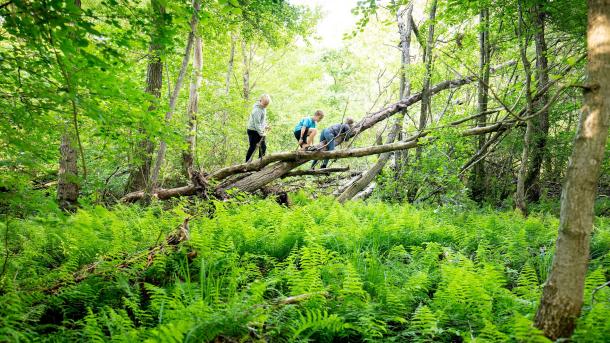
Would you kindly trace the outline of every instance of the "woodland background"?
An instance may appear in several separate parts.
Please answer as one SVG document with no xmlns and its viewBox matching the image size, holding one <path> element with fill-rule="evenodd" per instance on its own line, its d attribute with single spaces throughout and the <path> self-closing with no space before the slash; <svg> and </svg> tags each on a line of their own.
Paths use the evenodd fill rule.
<svg viewBox="0 0 610 343">
<path fill-rule="evenodd" d="M 15 0 L 0 2 L 0 257 L 0 341 L 52 340 L 183 341 L 547 341 L 533 325 L 544 283 L 550 271 L 555 250 L 561 194 L 577 132 L 587 77 L 587 2 L 562 0 L 460 1 L 358 1 L 352 11 L 357 23 L 337 47 L 321 45 L 316 28 L 324 14 L 321 9 L 278 0 L 99 0 Z M 359 147 L 360 158 L 339 158 L 332 165 L 338 171 L 314 176 L 284 177 L 306 160 L 295 152 L 270 162 L 242 166 L 247 147 L 246 122 L 253 104 L 261 94 L 270 94 L 268 154 L 296 151 L 292 129 L 299 119 L 321 109 L 326 112 L 322 129 L 351 115 L 356 121 L 357 137 L 341 145 L 343 157 Z M 583 310 L 575 325 L 574 341 L 608 340 L 610 309 L 607 286 L 610 270 L 610 142 L 606 144 L 594 195 L 594 220 Z"/>
</svg>

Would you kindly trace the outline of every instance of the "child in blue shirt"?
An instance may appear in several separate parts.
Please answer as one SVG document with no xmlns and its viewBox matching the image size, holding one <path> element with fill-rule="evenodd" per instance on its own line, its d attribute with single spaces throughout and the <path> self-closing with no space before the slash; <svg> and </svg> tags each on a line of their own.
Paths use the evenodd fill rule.
<svg viewBox="0 0 610 343">
<path fill-rule="evenodd" d="M 301 119 L 294 129 L 294 135 L 298 142 L 300 149 L 306 149 L 312 146 L 315 137 L 317 133 L 316 124 L 323 119 L 324 115 L 323 111 L 317 110 L 312 117 L 308 117 Z"/>
</svg>

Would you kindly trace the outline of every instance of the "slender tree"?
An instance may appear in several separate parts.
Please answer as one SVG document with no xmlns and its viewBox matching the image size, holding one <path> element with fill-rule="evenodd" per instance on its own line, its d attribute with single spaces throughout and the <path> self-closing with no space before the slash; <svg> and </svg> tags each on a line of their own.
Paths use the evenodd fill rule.
<svg viewBox="0 0 610 343">
<path fill-rule="evenodd" d="M 167 123 L 171 121 L 184 80 L 190 59 L 198 23 L 198 14 L 199 2 L 196 0 L 193 2 L 194 12 L 190 21 L 190 30 L 188 36 L 184 54 L 178 76 L 175 83 L 169 102 L 169 108 L 165 116 L 165 122 Z M 165 159 L 165 155 L 167 148 L 167 142 L 162 139 L 159 145 L 156 158 L 147 189 L 149 190 L 156 188 L 160 172 L 161 167 Z"/>
<path fill-rule="evenodd" d="M 555 255 L 549 277 L 545 284 L 541 301 L 536 317 L 536 325 L 544 331 L 545 335 L 552 339 L 569 338 L 572 334 L 583 303 L 584 284 L 589 257 L 590 241 L 594 216 L 593 207 L 596 194 L 598 181 L 610 124 L 610 0 L 589 0 L 587 40 L 588 54 L 588 64 L 587 68 L 588 82 L 585 89 L 584 102 L 574 143 L 574 147 L 569 162 L 561 199 L 561 217 Z"/>
<path fill-rule="evenodd" d="M 158 99 L 160 99 L 163 80 L 163 64 L 161 60 L 161 54 L 163 50 L 162 40 L 163 36 L 165 9 L 159 0 L 152 0 L 151 3 L 153 19 L 152 22 L 154 26 L 151 35 L 151 40 L 149 48 L 145 92 L 153 96 L 156 100 L 151 103 L 148 108 L 148 112 L 154 112 L 158 107 Z M 145 136 L 136 145 L 135 155 L 127 186 L 127 191 L 133 191 L 147 188 L 152 162 L 152 156 L 154 149 L 154 145 L 147 133 L 144 129 L 138 128 L 139 134 Z"/>
<path fill-rule="evenodd" d="M 482 127 L 486 125 L 487 121 L 487 116 L 483 114 L 488 110 L 489 95 L 490 65 L 491 51 L 489 39 L 490 31 L 490 16 L 488 7 L 480 10 L 479 55 L 479 72 L 478 95 L 478 112 L 480 116 L 477 121 L 477 126 Z M 478 202 L 482 201 L 485 195 L 486 186 L 485 188 L 486 174 L 485 159 L 481 158 L 475 165 L 473 169 L 473 173 L 470 186 L 473 199 Z M 487 140 L 485 135 L 481 135 L 477 137 L 477 150 L 480 151 L 485 147 Z"/>
<path fill-rule="evenodd" d="M 187 111 L 187 119 L 188 123 L 187 128 L 187 135 L 186 139 L 187 143 L 187 149 L 183 153 L 183 165 L 186 175 L 191 179 L 193 170 L 196 143 L 197 123 L 197 117 L 199 106 L 199 93 L 203 77 L 203 71 L 202 48 L 203 44 L 201 35 L 197 32 L 195 32 L 195 39 L 193 53 L 192 73 Z M 196 0 L 194 2 L 194 9 L 197 13 L 200 9 L 200 2 Z"/>
<path fill-rule="evenodd" d="M 423 53 L 423 61 L 425 65 L 425 73 L 423 83 L 420 114 L 418 126 L 418 130 L 422 132 L 426 128 L 431 115 L 431 103 L 432 95 L 430 90 L 432 74 L 433 58 L 433 49 L 435 41 L 435 25 L 438 0 L 433 0 L 430 7 L 428 34 L 425 47 Z M 409 201 L 413 202 L 417 196 L 419 189 L 418 185 L 412 185 L 407 194 Z M 419 163 L 422 153 L 422 147 L 420 146 L 416 148 L 415 163 Z"/>
<path fill-rule="evenodd" d="M 412 31 L 412 22 L 411 18 L 413 10 L 413 3 L 411 2 L 406 6 L 397 10 L 397 19 L 400 38 L 401 57 L 400 84 L 400 99 L 404 99 L 410 95 L 410 81 L 406 71 L 410 61 L 410 50 Z M 346 188 L 338 197 L 338 202 L 344 202 L 353 198 L 367 187 L 381 171 L 387 163 L 392 154 L 389 152 L 380 155 L 376 163 L 359 178 Z M 393 143 L 400 133 L 402 129 L 402 124 L 406 110 L 406 108 L 396 117 L 386 140 L 386 144 Z M 400 159 L 402 150 L 394 153 L 396 160 Z M 397 166 L 394 172 L 399 173 Z M 400 166 L 400 161 L 396 163 Z"/>
<path fill-rule="evenodd" d="M 65 210 L 72 210 L 77 205 L 80 187 L 80 183 L 78 169 L 78 146 L 83 146 L 78 143 L 80 143 L 78 134 L 78 108 L 76 103 L 77 91 L 75 83 L 75 79 L 68 65 L 64 56 L 60 55 L 55 46 L 57 44 L 52 28 L 49 31 L 49 42 L 62 75 L 66 89 L 69 95 L 69 101 L 70 115 L 64 118 L 63 129 L 59 150 L 60 154 L 58 174 L 57 195 L 57 200 L 60 207 Z M 73 5 L 80 10 L 81 6 L 81 0 L 75 0 Z M 85 168 L 84 161 L 83 155 L 83 168 Z"/>
<path fill-rule="evenodd" d="M 524 182 L 525 183 L 526 199 L 529 202 L 536 202 L 540 199 L 541 193 L 540 177 L 542 164 L 546 154 L 546 150 L 549 128 L 549 110 L 546 106 L 549 100 L 546 94 L 534 103 L 534 109 L 541 112 L 532 120 L 533 130 L 533 138 L 531 155 Z M 536 49 L 536 60 L 535 73 L 537 88 L 542 89 L 549 81 L 549 68 L 547 54 L 547 46 L 545 34 L 545 15 L 543 8 L 546 1 L 541 1 L 532 8 L 532 20 L 534 28 L 533 36 Z"/>
</svg>

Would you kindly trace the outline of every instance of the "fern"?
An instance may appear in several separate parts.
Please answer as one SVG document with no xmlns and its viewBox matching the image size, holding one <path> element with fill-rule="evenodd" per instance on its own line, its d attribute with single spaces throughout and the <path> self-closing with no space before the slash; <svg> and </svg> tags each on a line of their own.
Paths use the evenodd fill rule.
<svg viewBox="0 0 610 343">
<path fill-rule="evenodd" d="M 335 314 L 330 314 L 325 310 L 323 311 L 319 310 L 306 310 L 305 315 L 301 314 L 298 319 L 292 325 L 292 340 L 307 338 L 316 333 L 318 333 L 323 336 L 332 337 L 351 326 L 345 323 L 344 323 L 342 319 Z"/>
<path fill-rule="evenodd" d="M 410 325 L 411 330 L 415 333 L 416 337 L 413 341 L 416 342 L 434 342 L 438 336 L 443 332 L 439 327 L 439 321 L 437 317 L 427 305 L 420 305 L 415 311 L 411 320 Z"/>
<path fill-rule="evenodd" d="M 514 318 L 514 323 L 513 327 L 514 333 L 514 339 L 521 343 L 550 343 L 551 341 L 547 338 L 544 335 L 539 329 L 535 328 L 530 320 L 522 316 L 517 314 Z"/>
<path fill-rule="evenodd" d="M 525 299 L 529 301 L 534 302 L 540 297 L 540 286 L 539 281 L 534 268 L 528 263 L 524 266 L 519 275 L 517 282 L 517 287 L 513 291 Z"/>
</svg>

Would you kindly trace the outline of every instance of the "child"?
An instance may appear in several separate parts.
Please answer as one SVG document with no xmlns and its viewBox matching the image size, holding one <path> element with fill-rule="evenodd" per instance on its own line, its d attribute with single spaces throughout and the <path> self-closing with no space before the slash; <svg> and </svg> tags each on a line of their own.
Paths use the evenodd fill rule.
<svg viewBox="0 0 610 343">
<path fill-rule="evenodd" d="M 323 111 L 317 110 L 313 117 L 308 117 L 301 119 L 294 129 L 294 135 L 298 142 L 300 148 L 303 149 L 309 150 L 308 148 L 312 147 L 314 139 L 317 133 L 316 124 L 322 120 L 324 116 Z"/>
<path fill-rule="evenodd" d="M 247 131 L 249 142 L 249 147 L 246 156 L 246 161 L 248 163 L 260 142 L 259 157 L 260 159 L 265 155 L 266 149 L 266 145 L 265 138 L 266 132 L 269 128 L 266 121 L 266 109 L 271 101 L 270 95 L 264 94 L 254 106 L 249 118 L 247 126 Z"/>
<path fill-rule="evenodd" d="M 353 127 L 354 121 L 351 117 L 347 117 L 343 123 L 334 124 L 329 127 L 324 129 L 321 134 L 320 139 L 320 143 L 324 144 L 327 151 L 333 151 L 338 143 L 337 140 L 340 136 L 345 141 L 349 140 L 351 136 L 350 133 Z M 327 167 L 329 160 L 325 159 L 322 163 L 321 167 L 322 169 Z M 318 161 L 314 160 L 312 164 L 311 168 L 314 169 Z"/>
</svg>

